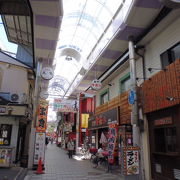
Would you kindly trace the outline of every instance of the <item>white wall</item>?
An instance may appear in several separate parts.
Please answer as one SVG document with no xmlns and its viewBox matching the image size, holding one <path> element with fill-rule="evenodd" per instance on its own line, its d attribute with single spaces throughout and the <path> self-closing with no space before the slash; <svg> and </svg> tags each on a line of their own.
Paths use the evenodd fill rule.
<svg viewBox="0 0 180 180">
<path fill-rule="evenodd" d="M 3 76 L 2 80 L 1 87 L 0 91 L 3 92 L 20 93 L 28 93 L 28 85 L 27 74 L 27 70 L 24 68 L 20 68 L 12 65 L 11 64 L 9 68 L 7 64 L 2 64 L 1 62 L 0 67 L 3 72 Z"/>
<path fill-rule="evenodd" d="M 161 68 L 160 54 L 162 53 L 180 41 L 180 18 L 179 18 L 176 20 L 157 36 L 146 46 L 145 61 L 146 66 L 147 68 L 152 67 Z M 146 76 L 149 77 L 153 75 L 155 73 L 157 73 L 157 71 L 153 71 L 151 74 L 146 68 Z"/>
<path fill-rule="evenodd" d="M 0 124 L 8 124 L 12 125 L 11 141 L 10 146 L 14 148 L 13 155 L 13 162 L 15 159 L 15 154 L 17 146 L 17 141 L 19 126 L 19 117 L 2 116 L 0 116 L 0 117 Z"/>
</svg>

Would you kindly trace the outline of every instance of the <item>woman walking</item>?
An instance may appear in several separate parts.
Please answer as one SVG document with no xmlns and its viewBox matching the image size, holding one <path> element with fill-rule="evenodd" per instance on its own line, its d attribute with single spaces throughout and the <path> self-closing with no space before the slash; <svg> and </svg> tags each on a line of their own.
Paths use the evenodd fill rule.
<svg viewBox="0 0 180 180">
<path fill-rule="evenodd" d="M 69 156 L 69 159 L 72 158 L 73 153 L 74 149 L 74 143 L 72 139 L 71 138 L 68 142 L 67 146 L 68 150 L 69 154 L 68 152 Z"/>
</svg>

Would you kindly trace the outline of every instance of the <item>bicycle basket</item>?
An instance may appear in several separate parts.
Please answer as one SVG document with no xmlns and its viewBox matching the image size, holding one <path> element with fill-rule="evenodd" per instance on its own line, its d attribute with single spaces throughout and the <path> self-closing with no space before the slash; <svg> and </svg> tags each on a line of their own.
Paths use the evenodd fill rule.
<svg viewBox="0 0 180 180">
<path fill-rule="evenodd" d="M 90 153 L 95 155 L 97 153 L 98 149 L 94 148 L 90 148 L 89 151 Z"/>
</svg>

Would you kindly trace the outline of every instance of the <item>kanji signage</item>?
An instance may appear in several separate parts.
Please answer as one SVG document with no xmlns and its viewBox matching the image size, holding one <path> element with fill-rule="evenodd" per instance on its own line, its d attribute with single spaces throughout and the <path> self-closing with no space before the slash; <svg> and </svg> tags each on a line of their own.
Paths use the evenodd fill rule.
<svg viewBox="0 0 180 180">
<path fill-rule="evenodd" d="M 172 118 L 173 117 L 167 117 L 160 119 L 156 119 L 154 122 L 154 124 L 155 126 L 168 125 L 173 123 Z"/>
<path fill-rule="evenodd" d="M 123 155 L 124 161 L 123 159 L 124 173 L 126 175 L 135 175 L 139 174 L 139 148 L 137 147 L 123 147 Z"/>
<path fill-rule="evenodd" d="M 88 123 L 88 128 L 91 129 L 99 128 L 104 127 L 108 127 L 108 125 L 113 123 L 114 124 L 118 124 L 117 108 L 113 108 L 115 109 L 112 109 L 106 112 L 99 114 L 100 115 L 90 117 Z"/>
<path fill-rule="evenodd" d="M 89 114 L 82 114 L 81 117 L 81 128 L 88 128 L 88 124 Z"/>
<path fill-rule="evenodd" d="M 48 102 L 44 100 L 41 100 L 39 105 L 38 112 L 37 122 L 36 131 L 38 131 L 45 132 L 47 127 L 47 120 L 48 106 Z"/>
<path fill-rule="evenodd" d="M 108 161 L 110 162 L 114 162 L 114 153 L 116 144 L 117 134 L 117 125 L 115 124 L 111 124 L 109 125 L 108 140 Z"/>
<path fill-rule="evenodd" d="M 40 158 L 41 158 L 43 163 L 44 165 L 44 161 L 45 155 L 44 157 L 45 151 L 45 133 L 43 132 L 36 132 L 35 146 L 34 157 L 34 165 L 37 165 Z"/>
</svg>

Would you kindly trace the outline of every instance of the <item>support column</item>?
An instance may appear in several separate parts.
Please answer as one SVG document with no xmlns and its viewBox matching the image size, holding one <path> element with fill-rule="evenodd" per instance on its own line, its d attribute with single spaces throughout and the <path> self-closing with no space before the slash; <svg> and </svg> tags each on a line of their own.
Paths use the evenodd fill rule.
<svg viewBox="0 0 180 180">
<path fill-rule="evenodd" d="M 133 135 L 133 146 L 139 147 L 140 149 L 139 154 L 140 152 L 140 157 L 142 156 L 142 149 L 140 141 L 140 136 L 139 119 L 138 105 L 137 100 L 137 90 L 136 73 L 136 69 L 135 56 L 134 49 L 133 36 L 129 37 L 129 54 L 130 68 L 131 86 L 131 91 L 133 91 L 134 95 L 134 102 L 132 105 L 132 109 L 131 120 Z M 134 180 L 141 180 L 143 179 L 142 164 L 142 158 L 140 158 L 139 167 L 139 174 L 137 175 L 128 176 L 127 179 L 129 180 L 133 179 Z"/>
<path fill-rule="evenodd" d="M 137 91 L 136 74 L 136 68 L 135 59 L 134 48 L 134 44 L 132 40 L 132 37 L 130 37 L 129 40 L 129 53 L 130 65 L 130 69 L 131 85 L 131 90 L 135 91 L 134 92 L 135 97 L 134 98 L 134 104 L 133 102 L 132 107 L 131 122 L 133 129 L 133 145 L 136 146 L 140 146 L 140 133 L 138 121 L 138 112 L 137 95 Z"/>
<path fill-rule="evenodd" d="M 79 125 L 80 123 L 79 122 L 80 118 L 79 120 L 80 116 L 79 117 L 80 109 L 80 94 L 78 94 L 77 97 L 77 104 L 79 104 L 78 111 L 77 109 L 76 123 L 76 153 L 78 153 L 79 141 Z"/>
<path fill-rule="evenodd" d="M 28 160 L 28 168 L 32 169 L 33 165 L 34 151 L 35 135 L 35 130 L 37 118 L 37 109 L 39 101 L 39 88 L 41 77 L 40 79 L 40 74 L 42 67 L 42 61 L 40 60 L 38 60 L 36 72 L 36 78 L 35 85 L 33 106 L 33 117 L 31 125 L 31 129 L 29 144 L 29 151 L 28 155 L 29 153 Z"/>
</svg>

